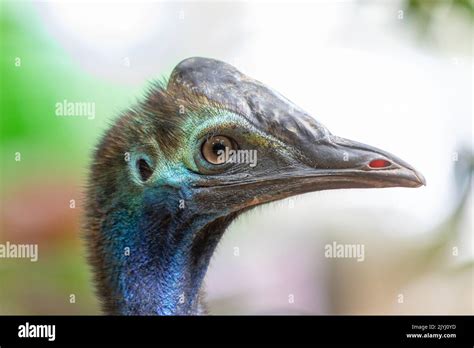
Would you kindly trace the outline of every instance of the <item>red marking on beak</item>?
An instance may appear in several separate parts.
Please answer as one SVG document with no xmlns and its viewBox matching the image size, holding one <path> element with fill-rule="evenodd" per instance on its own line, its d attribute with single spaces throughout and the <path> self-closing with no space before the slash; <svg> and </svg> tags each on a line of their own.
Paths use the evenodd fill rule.
<svg viewBox="0 0 474 348">
<path fill-rule="evenodd" d="M 384 168 L 390 166 L 391 164 L 389 161 L 381 159 L 374 159 L 376 160 L 372 160 L 369 164 L 369 167 L 374 168 Z"/>
</svg>

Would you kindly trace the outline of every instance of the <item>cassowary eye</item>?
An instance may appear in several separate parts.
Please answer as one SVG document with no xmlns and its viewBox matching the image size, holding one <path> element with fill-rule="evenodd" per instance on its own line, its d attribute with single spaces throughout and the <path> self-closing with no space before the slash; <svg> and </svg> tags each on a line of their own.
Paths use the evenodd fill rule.
<svg viewBox="0 0 474 348">
<path fill-rule="evenodd" d="M 137 161 L 137 167 L 141 180 L 144 181 L 148 180 L 151 175 L 152 175 L 153 171 L 146 160 L 142 158 Z"/>
<path fill-rule="evenodd" d="M 237 148 L 236 144 L 234 140 L 224 136 L 219 135 L 211 137 L 204 141 L 201 149 L 202 155 L 209 163 L 214 164 L 224 164 L 226 160 L 226 151 L 234 150 Z"/>
</svg>

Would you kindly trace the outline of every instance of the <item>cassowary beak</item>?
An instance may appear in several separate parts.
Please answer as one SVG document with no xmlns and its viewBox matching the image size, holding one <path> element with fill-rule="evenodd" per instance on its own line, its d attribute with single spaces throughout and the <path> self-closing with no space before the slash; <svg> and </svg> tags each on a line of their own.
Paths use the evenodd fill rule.
<svg viewBox="0 0 474 348">
<path fill-rule="evenodd" d="M 312 181 L 316 189 L 321 185 L 321 189 L 352 188 L 410 187 L 418 187 L 426 184 L 425 178 L 409 164 L 391 154 L 377 148 L 350 140 L 331 135 L 316 144 L 311 148 L 306 147 L 306 154 L 313 162 L 311 168 L 305 167 L 296 175 Z"/>
</svg>

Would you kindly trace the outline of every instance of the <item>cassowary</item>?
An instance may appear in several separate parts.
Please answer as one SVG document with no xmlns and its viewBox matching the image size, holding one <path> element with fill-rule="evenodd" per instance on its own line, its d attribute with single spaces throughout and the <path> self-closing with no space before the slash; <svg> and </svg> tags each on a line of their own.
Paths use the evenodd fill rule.
<svg viewBox="0 0 474 348">
<path fill-rule="evenodd" d="M 407 163 L 382 150 L 333 135 L 324 126 L 281 95 L 257 81 L 241 73 L 234 67 L 218 60 L 203 58 L 189 58 L 176 65 L 167 83 L 153 83 L 143 100 L 121 115 L 103 137 L 94 154 L 86 197 L 86 238 L 90 262 L 95 274 L 95 280 L 104 311 L 109 314 L 140 315 L 182 315 L 206 313 L 203 303 L 201 286 L 211 257 L 224 231 L 238 215 L 258 205 L 313 191 L 346 188 L 416 187 L 425 184 L 423 176 Z"/>
</svg>

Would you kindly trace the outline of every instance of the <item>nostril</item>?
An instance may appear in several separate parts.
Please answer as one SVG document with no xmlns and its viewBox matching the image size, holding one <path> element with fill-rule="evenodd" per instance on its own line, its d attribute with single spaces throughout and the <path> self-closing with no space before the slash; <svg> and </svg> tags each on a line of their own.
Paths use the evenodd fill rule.
<svg viewBox="0 0 474 348">
<path fill-rule="evenodd" d="M 392 164 L 388 161 L 383 159 L 374 159 L 376 160 L 372 160 L 369 164 L 369 167 L 372 168 L 383 168 L 388 167 Z"/>
</svg>

